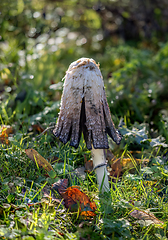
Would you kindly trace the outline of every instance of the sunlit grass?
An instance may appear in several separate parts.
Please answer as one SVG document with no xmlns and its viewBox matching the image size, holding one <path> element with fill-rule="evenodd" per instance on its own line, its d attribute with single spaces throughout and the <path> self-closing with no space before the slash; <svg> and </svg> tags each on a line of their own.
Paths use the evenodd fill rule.
<svg viewBox="0 0 168 240">
<path fill-rule="evenodd" d="M 78 150 L 70 148 L 68 144 L 64 146 L 57 143 L 44 144 L 50 137 L 50 133 L 33 142 L 33 148 L 39 150 L 40 154 L 47 158 L 47 156 L 57 156 L 62 165 L 62 169 L 57 168 L 57 163 L 54 163 L 57 174 L 55 181 L 61 178 L 69 178 L 69 185 L 78 185 L 90 198 L 94 200 L 97 206 L 97 214 L 95 218 L 90 220 L 82 219 L 78 214 L 69 212 L 61 203 L 53 200 L 52 185 L 55 179 L 49 179 L 43 169 L 37 168 L 36 164 L 29 160 L 25 154 L 24 149 L 32 146 L 32 142 L 28 143 L 27 138 L 20 137 L 20 141 L 16 145 L 15 136 L 9 146 L 2 145 L 0 169 L 1 183 L 0 197 L 1 201 L 0 211 L 1 215 L 0 223 L 1 227 L 0 234 L 6 239 L 20 239 L 24 236 L 34 239 L 70 239 L 80 239 L 80 237 L 95 239 L 158 239 L 157 236 L 161 236 L 166 239 L 167 233 L 167 216 L 168 212 L 166 183 L 164 175 L 160 175 L 160 177 L 157 181 L 149 174 L 144 178 L 145 173 L 138 168 L 130 152 L 130 154 L 135 170 L 135 174 L 130 174 L 128 170 L 124 173 L 122 177 L 111 178 L 110 185 L 111 186 L 109 194 L 100 195 L 98 191 L 96 180 L 94 173 L 87 174 L 84 181 L 80 179 L 80 176 L 74 178 L 73 171 L 79 166 L 84 166 L 84 153 L 89 160 L 90 158 L 90 153 L 85 147 L 82 141 Z M 165 223 L 161 228 L 154 225 L 145 225 L 145 222 L 134 219 L 130 216 L 130 212 L 136 209 L 153 213 L 157 218 Z M 44 198 L 44 190 L 46 187 L 49 192 L 50 198 Z"/>
</svg>

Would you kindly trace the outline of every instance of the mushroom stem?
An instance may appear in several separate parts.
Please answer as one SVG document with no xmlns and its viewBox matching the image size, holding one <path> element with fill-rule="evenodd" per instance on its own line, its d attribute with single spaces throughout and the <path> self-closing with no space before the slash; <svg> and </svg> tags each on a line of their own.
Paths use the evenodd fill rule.
<svg viewBox="0 0 168 240">
<path fill-rule="evenodd" d="M 104 149 L 95 149 L 92 145 L 91 155 L 92 153 L 93 166 L 96 172 L 98 185 L 101 192 L 109 192 L 110 190 L 108 179 L 107 171 L 106 166 L 106 161 L 104 153 Z"/>
</svg>

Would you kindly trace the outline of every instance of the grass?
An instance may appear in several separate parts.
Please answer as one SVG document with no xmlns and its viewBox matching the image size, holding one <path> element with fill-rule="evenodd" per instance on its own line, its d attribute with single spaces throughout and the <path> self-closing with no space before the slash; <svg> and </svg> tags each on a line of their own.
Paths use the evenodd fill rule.
<svg viewBox="0 0 168 240">
<path fill-rule="evenodd" d="M 17 134 L 13 135 L 9 146 L 2 144 L 1 154 L 0 173 L 0 199 L 1 203 L 0 208 L 0 235 L 2 239 L 168 239 L 168 228 L 167 177 L 163 173 L 163 169 L 156 168 L 156 177 L 150 167 L 144 171 L 140 168 L 132 174 L 127 170 L 122 176 L 111 180 L 111 189 L 110 194 L 99 195 L 94 174 L 87 174 L 84 181 L 80 180 L 80 176 L 76 177 L 73 173 L 76 168 L 84 165 L 84 155 L 90 160 L 90 153 L 86 148 L 82 140 L 78 150 L 72 149 L 68 144 L 64 146 L 58 142 L 53 140 L 50 133 L 37 138 L 34 133 L 30 133 L 25 134 L 25 129 L 29 126 L 25 124 L 23 132 L 16 129 Z M 53 200 L 56 198 L 59 199 L 57 195 L 53 197 L 52 185 L 57 179 L 67 178 L 69 181 L 69 185 L 79 185 L 84 192 L 92 199 L 94 200 L 97 206 L 96 217 L 92 219 L 84 219 L 75 212 L 72 213 L 63 206 L 60 201 Z M 46 176 L 46 172 L 40 168 L 25 155 L 25 148 L 35 148 L 43 157 L 52 159 L 55 155 L 60 162 L 55 161 L 52 164 L 56 171 L 57 175 L 56 179 Z M 134 209 L 153 213 L 155 217 L 164 222 L 163 225 L 154 224 L 152 219 L 149 221 L 141 219 L 135 219 L 130 214 Z M 52 198 L 45 198 L 43 194 L 47 192 Z M 153 154 L 150 159 L 157 158 Z"/>
</svg>

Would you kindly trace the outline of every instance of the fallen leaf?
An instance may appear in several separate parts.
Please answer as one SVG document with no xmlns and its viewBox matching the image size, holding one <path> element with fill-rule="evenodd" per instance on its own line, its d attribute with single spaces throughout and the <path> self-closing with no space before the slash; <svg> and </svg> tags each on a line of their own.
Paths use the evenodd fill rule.
<svg viewBox="0 0 168 240">
<path fill-rule="evenodd" d="M 43 129 L 39 124 L 36 124 L 32 125 L 33 130 L 38 131 L 36 132 L 42 133 L 44 131 L 44 127 Z"/>
<path fill-rule="evenodd" d="M 79 212 L 80 215 L 86 217 L 93 217 L 97 214 L 95 214 L 95 210 L 97 209 L 95 202 L 91 202 L 88 196 L 80 190 L 80 187 L 76 186 L 68 187 L 67 189 L 68 183 L 68 179 L 61 179 L 52 185 L 53 189 L 57 191 L 62 197 L 64 200 L 64 206 L 68 209 L 73 212 Z"/>
<path fill-rule="evenodd" d="M 130 214 L 131 216 L 135 218 L 140 220 L 144 220 L 147 224 L 145 225 L 156 224 L 164 224 L 164 222 L 163 222 L 158 219 L 152 214 L 151 213 L 149 214 L 144 211 L 138 210 L 133 210 Z"/>
<path fill-rule="evenodd" d="M 43 167 L 46 171 L 50 172 L 51 171 L 55 172 L 50 163 L 37 152 L 36 150 L 32 149 L 26 149 L 25 152 L 28 157 L 33 161 L 35 162 L 38 167 Z"/>
<path fill-rule="evenodd" d="M 91 160 L 87 160 L 87 158 L 85 154 L 84 153 L 84 158 L 85 168 L 85 172 L 86 172 L 90 173 L 93 169 L 93 161 Z"/>
<path fill-rule="evenodd" d="M 139 165 L 145 161 L 148 161 L 145 159 L 143 160 L 136 158 L 125 157 L 121 157 L 117 159 L 114 157 L 111 161 L 111 170 L 108 172 L 110 172 L 110 176 L 118 177 L 122 176 L 123 173 L 127 170 L 131 171 L 129 172 L 135 171 L 135 169 L 137 170 Z"/>
<path fill-rule="evenodd" d="M 91 202 L 88 196 L 84 193 L 76 186 L 74 186 L 67 188 L 67 189 L 62 195 L 64 199 L 65 205 L 66 208 L 73 212 L 75 212 L 79 211 L 80 215 L 86 217 L 91 217 L 96 216 L 95 211 L 97 208 L 95 202 Z"/>
<path fill-rule="evenodd" d="M 122 175 L 122 168 L 123 170 L 121 162 L 121 158 L 115 159 L 115 157 L 110 161 L 112 161 L 111 168 L 112 169 L 108 172 L 110 172 L 110 176 L 119 177 Z"/>
<path fill-rule="evenodd" d="M 63 192 L 64 194 L 66 190 L 68 185 L 68 179 L 61 179 L 59 180 L 51 186 L 54 188 L 52 189 L 56 190 L 62 197 Z"/>
<path fill-rule="evenodd" d="M 88 172 L 89 173 L 93 171 L 93 161 L 91 160 L 89 160 L 85 162 L 85 172 Z"/>
<path fill-rule="evenodd" d="M 1 143 L 4 143 L 8 145 L 9 143 L 9 142 L 8 138 L 9 134 L 13 133 L 13 128 L 11 126 L 7 125 L 2 125 L 0 131 L 0 139 Z"/>
<path fill-rule="evenodd" d="M 13 127 L 9 125 L 2 125 L 1 127 L 2 131 L 5 131 L 8 135 L 12 133 L 13 133 Z"/>
</svg>

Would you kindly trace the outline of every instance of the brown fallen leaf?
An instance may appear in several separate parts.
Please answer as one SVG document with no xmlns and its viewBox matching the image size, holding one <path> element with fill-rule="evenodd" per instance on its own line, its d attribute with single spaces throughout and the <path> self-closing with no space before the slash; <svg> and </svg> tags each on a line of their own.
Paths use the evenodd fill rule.
<svg viewBox="0 0 168 240">
<path fill-rule="evenodd" d="M 91 160 L 89 160 L 85 162 L 85 172 L 89 173 L 93 171 L 93 161 Z"/>
<path fill-rule="evenodd" d="M 127 157 L 121 157 L 117 159 L 114 157 L 111 161 L 111 170 L 108 172 L 110 172 L 110 176 L 118 177 L 122 176 L 123 173 L 127 170 L 129 170 L 131 173 L 133 169 L 138 169 L 138 166 L 145 161 L 146 161 L 146 159 L 144 160 L 139 159 L 135 158 L 131 157 L 133 158 Z"/>
<path fill-rule="evenodd" d="M 55 172 L 50 163 L 37 152 L 36 150 L 32 149 L 26 149 L 25 152 L 28 157 L 37 164 L 38 167 L 42 167 L 43 168 L 48 172 L 53 171 Z"/>
<path fill-rule="evenodd" d="M 74 186 L 67 188 L 67 189 L 62 195 L 64 199 L 65 205 L 66 208 L 73 212 L 78 212 L 79 210 L 80 215 L 86 217 L 86 218 L 91 217 L 92 217 L 96 216 L 95 211 L 97 208 L 95 202 L 91 202 L 88 196 L 80 190 L 78 186 Z"/>
<path fill-rule="evenodd" d="M 55 183 L 52 185 L 52 188 L 55 190 L 62 196 L 63 192 L 64 194 L 68 186 L 68 179 L 61 179 L 59 180 Z"/>
<path fill-rule="evenodd" d="M 121 162 L 121 158 L 115 159 L 115 157 L 110 161 L 112 161 L 110 173 L 110 176 L 119 177 L 122 175 L 122 168 L 123 170 Z"/>
<path fill-rule="evenodd" d="M 85 154 L 84 153 L 84 158 L 85 168 L 85 172 L 86 172 L 90 173 L 93 169 L 93 161 L 91 160 L 87 160 L 87 158 Z"/>
<path fill-rule="evenodd" d="M 39 124 L 35 124 L 33 125 L 32 126 L 33 130 L 38 131 L 36 132 L 42 133 L 44 131 L 44 127 L 43 129 L 42 126 Z"/>
<path fill-rule="evenodd" d="M 130 214 L 131 216 L 137 219 L 141 220 L 148 221 L 148 225 L 151 224 L 163 224 L 165 223 L 156 218 L 153 214 L 149 214 L 144 211 L 138 210 L 133 210 Z"/>
<path fill-rule="evenodd" d="M 9 134 L 13 133 L 13 128 L 11 126 L 7 125 L 2 125 L 0 131 L 0 141 L 1 143 L 5 143 L 7 146 L 9 143 L 9 139 L 8 141 Z"/>
<path fill-rule="evenodd" d="M 66 179 L 60 179 L 60 180 L 52 185 L 53 189 L 57 191 L 61 195 L 64 200 L 64 206 L 68 209 L 73 212 L 79 212 L 80 215 L 86 217 L 86 218 L 90 217 L 94 217 L 96 214 L 95 215 L 95 211 L 97 208 L 95 202 L 91 202 L 89 198 L 86 194 L 81 191 L 79 186 L 75 186 L 69 187 L 67 189 L 68 184 L 68 180 Z"/>
</svg>

